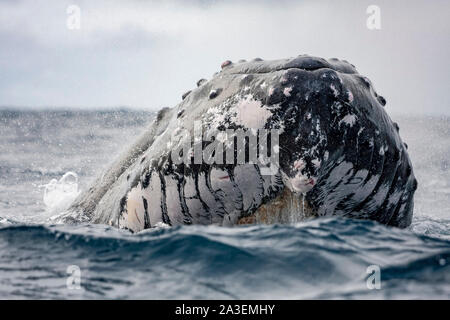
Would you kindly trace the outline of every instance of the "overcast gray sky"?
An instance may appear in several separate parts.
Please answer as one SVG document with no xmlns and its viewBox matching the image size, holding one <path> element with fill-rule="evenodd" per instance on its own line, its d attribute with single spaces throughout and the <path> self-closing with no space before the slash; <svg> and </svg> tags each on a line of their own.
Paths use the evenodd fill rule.
<svg viewBox="0 0 450 320">
<path fill-rule="evenodd" d="M 450 24 L 448 20 L 450 5 L 449 0 L 417 1 L 367 1 L 363 0 L 345 1 L 182 1 L 44 0 L 29 1 L 0 0 L 0 106 L 59 107 L 95 107 L 126 106 L 153 109 L 174 105 L 180 101 L 182 93 L 194 87 L 199 78 L 210 78 L 224 60 L 251 59 L 257 57 L 268 59 L 284 58 L 306 53 L 327 58 L 335 57 L 348 60 L 355 65 L 360 73 L 370 77 L 380 95 L 386 96 L 388 110 L 392 113 L 450 114 L 449 98 L 450 90 Z M 370 30 L 366 27 L 367 7 L 373 3 L 381 8 L 381 30 Z M 73 4 L 81 8 L 81 30 L 67 29 L 67 7 Z"/>
</svg>

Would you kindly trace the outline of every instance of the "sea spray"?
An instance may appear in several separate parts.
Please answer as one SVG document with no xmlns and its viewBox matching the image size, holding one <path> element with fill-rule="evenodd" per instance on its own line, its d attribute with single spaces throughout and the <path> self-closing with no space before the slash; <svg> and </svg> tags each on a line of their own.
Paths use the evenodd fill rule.
<svg viewBox="0 0 450 320">
<path fill-rule="evenodd" d="M 44 202 L 46 208 L 46 212 L 53 214 L 59 213 L 65 210 L 70 206 L 74 199 L 78 196 L 80 192 L 78 189 L 78 174 L 69 171 L 62 176 L 59 180 L 53 179 L 47 184 L 40 186 L 44 188 L 43 202 Z"/>
</svg>

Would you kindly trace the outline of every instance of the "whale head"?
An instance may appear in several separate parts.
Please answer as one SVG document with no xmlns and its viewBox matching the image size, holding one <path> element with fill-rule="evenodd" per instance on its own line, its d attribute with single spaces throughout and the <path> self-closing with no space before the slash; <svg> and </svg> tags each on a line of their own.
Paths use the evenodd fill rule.
<svg viewBox="0 0 450 320">
<path fill-rule="evenodd" d="M 87 213 L 92 221 L 110 224 L 137 231 L 162 223 L 171 225 L 188 224 L 210 224 L 229 225 L 258 222 L 286 222 L 302 220 L 309 217 L 334 215 L 375 220 L 392 226 L 405 227 L 412 221 L 413 195 L 417 185 L 406 149 L 399 135 L 398 127 L 384 111 L 385 99 L 377 94 L 369 80 L 358 74 L 354 66 L 345 61 L 301 55 L 295 58 L 270 61 L 257 60 L 236 62 L 226 61 L 212 79 L 198 81 L 196 88 L 184 94 L 182 102 L 172 109 L 164 109 L 157 116 L 153 124 L 124 157 L 119 160 L 91 190 L 76 201 L 73 208 Z"/>
</svg>

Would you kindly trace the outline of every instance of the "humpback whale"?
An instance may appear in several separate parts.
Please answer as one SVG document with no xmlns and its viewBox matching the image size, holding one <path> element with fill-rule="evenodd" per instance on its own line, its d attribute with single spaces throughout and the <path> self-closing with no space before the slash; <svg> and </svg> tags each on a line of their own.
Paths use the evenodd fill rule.
<svg viewBox="0 0 450 320">
<path fill-rule="evenodd" d="M 202 79 L 197 82 L 197 87 L 185 93 L 177 106 L 160 110 L 144 134 L 121 156 L 86 190 L 76 199 L 68 211 L 67 220 L 107 224 L 137 232 L 160 225 L 216 224 L 224 226 L 255 223 L 278 223 L 299 221 L 315 217 L 334 216 L 376 220 L 382 224 L 404 228 L 411 223 L 413 211 L 413 197 L 417 186 L 407 148 L 400 138 L 398 125 L 391 120 L 384 108 L 386 100 L 376 92 L 370 80 L 358 73 L 353 65 L 344 60 L 319 58 L 305 55 L 293 58 L 266 61 L 259 58 L 249 61 L 225 61 L 218 72 L 209 80 Z M 243 135 L 244 143 L 236 141 Z"/>
</svg>

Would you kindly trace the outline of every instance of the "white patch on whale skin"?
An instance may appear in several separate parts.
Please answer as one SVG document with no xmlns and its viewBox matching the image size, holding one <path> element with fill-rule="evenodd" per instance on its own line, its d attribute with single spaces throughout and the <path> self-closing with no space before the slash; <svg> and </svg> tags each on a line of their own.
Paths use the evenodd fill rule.
<svg viewBox="0 0 450 320">
<path fill-rule="evenodd" d="M 297 172 L 293 177 L 290 177 L 283 172 L 282 173 L 283 179 L 285 184 L 292 192 L 304 194 L 308 192 L 314 187 L 317 178 L 311 177 L 311 178 L 307 176 L 302 174 L 301 171 L 306 167 L 306 163 L 301 159 L 299 159 L 293 162 L 293 170 Z"/>
<path fill-rule="evenodd" d="M 291 95 L 292 87 L 286 87 L 285 89 L 284 87 L 283 93 L 286 97 L 290 97 Z"/>
<path fill-rule="evenodd" d="M 252 95 L 248 95 L 243 99 L 238 102 L 236 106 L 236 122 L 247 127 L 256 129 L 263 128 L 266 122 L 273 114 L 259 101 L 254 99 Z"/>
<path fill-rule="evenodd" d="M 350 126 L 351 128 L 354 125 L 357 119 L 357 117 L 356 116 L 352 114 L 353 115 L 346 115 L 339 123 L 340 126 L 343 123 Z"/>
<path fill-rule="evenodd" d="M 304 161 L 300 159 L 299 159 L 295 161 L 294 162 L 294 166 L 293 168 L 298 171 L 300 171 L 304 169 L 306 165 Z"/>
<path fill-rule="evenodd" d="M 359 130 L 357 135 L 360 136 L 360 134 L 364 131 L 364 127 L 361 127 L 360 130 Z"/>
<path fill-rule="evenodd" d="M 290 180 L 292 186 L 295 191 L 303 194 L 308 192 L 313 188 L 314 184 L 315 183 L 313 178 L 308 178 L 302 175 L 298 174 L 295 177 Z"/>
<path fill-rule="evenodd" d="M 330 88 L 332 91 L 334 96 L 337 97 L 339 96 L 339 93 L 335 86 L 332 84 L 331 83 Z"/>
<path fill-rule="evenodd" d="M 130 229 L 134 232 L 138 232 L 144 229 L 144 211 L 145 211 L 142 198 L 144 197 L 142 191 L 140 183 L 138 186 L 130 190 L 127 196 L 126 209 L 127 214 L 125 219 L 126 227 Z M 125 214 L 125 212 L 122 213 Z"/>
<path fill-rule="evenodd" d="M 209 123 L 209 128 L 214 131 L 218 127 L 223 124 L 224 124 L 226 117 L 228 113 L 222 109 L 218 106 L 215 106 L 211 108 L 202 116 L 203 123 Z"/>
<path fill-rule="evenodd" d="M 347 94 L 348 95 L 348 99 L 351 104 L 352 101 L 353 103 L 354 97 L 351 91 L 348 91 Z"/>
<path fill-rule="evenodd" d="M 283 173 L 282 172 L 284 182 L 285 184 L 292 192 L 304 194 L 308 192 L 314 187 L 316 180 L 315 178 L 308 178 L 307 176 L 303 175 L 299 172 L 293 177 L 289 177 Z"/>
<path fill-rule="evenodd" d="M 319 168 L 321 164 L 321 161 L 318 159 L 314 159 L 313 161 L 312 159 L 312 164 L 317 168 Z"/>
</svg>

